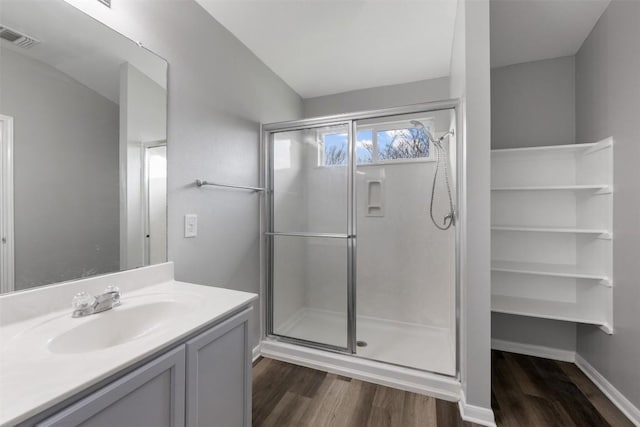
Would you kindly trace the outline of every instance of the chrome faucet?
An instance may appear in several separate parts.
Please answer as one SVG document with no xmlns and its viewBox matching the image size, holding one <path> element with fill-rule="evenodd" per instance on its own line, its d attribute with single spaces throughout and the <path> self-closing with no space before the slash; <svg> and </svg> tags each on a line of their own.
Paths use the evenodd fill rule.
<svg viewBox="0 0 640 427">
<path fill-rule="evenodd" d="M 73 310 L 72 317 L 75 318 L 83 317 L 109 310 L 121 303 L 120 298 L 121 294 L 119 288 L 115 286 L 108 286 L 103 293 L 94 297 L 85 292 L 81 292 L 75 295 L 72 302 Z"/>
</svg>

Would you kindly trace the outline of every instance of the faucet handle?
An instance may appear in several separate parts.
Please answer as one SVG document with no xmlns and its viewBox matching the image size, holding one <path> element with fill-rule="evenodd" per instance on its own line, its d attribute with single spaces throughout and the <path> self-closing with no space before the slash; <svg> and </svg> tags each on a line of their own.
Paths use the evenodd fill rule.
<svg viewBox="0 0 640 427">
<path fill-rule="evenodd" d="M 92 305 L 96 299 L 86 292 L 82 291 L 73 296 L 72 302 L 72 306 L 74 310 L 78 310 L 85 309 Z"/>
<path fill-rule="evenodd" d="M 108 285 L 105 289 L 104 293 L 113 293 L 112 299 L 113 303 L 113 305 L 116 305 L 120 303 L 120 290 L 118 286 L 112 285 Z"/>
</svg>

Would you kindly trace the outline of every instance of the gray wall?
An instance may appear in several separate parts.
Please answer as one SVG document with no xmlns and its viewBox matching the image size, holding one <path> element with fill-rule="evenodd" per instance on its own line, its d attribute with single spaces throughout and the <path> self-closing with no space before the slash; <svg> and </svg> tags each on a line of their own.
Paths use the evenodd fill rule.
<svg viewBox="0 0 640 427">
<path fill-rule="evenodd" d="M 496 68 L 491 71 L 492 148 L 500 148 L 568 144 L 575 143 L 575 86 L 574 81 L 575 71 L 574 56 L 531 62 Z"/>
<path fill-rule="evenodd" d="M 259 179 L 259 123 L 295 119 L 302 116 L 302 99 L 237 39 L 193 1 L 146 0 L 114 2 L 111 10 L 95 2 L 72 0 L 70 2 L 167 59 L 169 63 L 168 96 L 168 237 L 169 259 L 175 262 L 177 280 L 219 286 L 258 293 L 260 288 L 259 261 L 259 195 L 248 192 L 219 190 L 211 188 L 197 189 L 192 182 L 197 178 L 255 186 Z M 199 214 L 198 238 L 183 238 L 184 215 L 188 213 Z M 259 340 L 259 304 L 256 304 L 252 325 L 252 337 L 254 346 Z"/>
<path fill-rule="evenodd" d="M 614 335 L 607 335 L 595 327 L 578 326 L 577 352 L 596 369 L 634 404 L 640 408 L 640 316 L 638 312 L 640 301 L 640 264 L 637 257 L 640 252 L 640 152 L 640 25 L 640 1 L 615 1 L 611 3 L 581 48 L 576 56 L 577 136 L 579 141 L 595 141 L 612 135 L 614 142 L 614 216 L 613 223 Z"/>
<path fill-rule="evenodd" d="M 314 117 L 359 111 L 379 109 L 446 99 L 449 97 L 449 77 L 440 78 L 401 84 L 371 88 L 312 98 L 303 99 L 304 117 Z"/>
<path fill-rule="evenodd" d="M 77 278 L 83 276 L 119 270 L 118 141 L 118 105 L 49 66 L 4 48 L 0 52 L 0 114 L 14 116 L 14 144 L 15 288 L 20 289 Z"/>
<path fill-rule="evenodd" d="M 496 68 L 491 71 L 491 98 L 492 148 L 505 148 L 531 146 L 568 144 L 575 143 L 575 57 L 562 57 L 556 59 L 537 61 Z M 496 313 L 492 315 L 492 338 L 496 339 L 536 345 L 572 351 L 576 348 L 576 327 L 574 323 Z"/>
<path fill-rule="evenodd" d="M 487 417 L 491 412 L 490 307 L 490 254 L 488 250 L 491 241 L 490 224 L 490 159 L 491 130 L 490 125 L 490 33 L 489 0 L 468 1 L 458 0 L 458 4 L 452 53 L 450 89 L 450 96 L 461 100 L 461 129 L 456 129 L 456 137 L 463 136 L 466 168 L 462 170 L 461 197 L 467 208 L 461 211 L 458 224 L 461 232 L 460 260 L 461 264 L 460 362 L 463 392 L 466 403 L 481 408 Z"/>
<path fill-rule="evenodd" d="M 570 351 L 575 351 L 576 347 L 576 323 L 530 317 L 513 315 L 501 313 L 492 313 L 491 335 L 493 339 L 547 347 L 555 349 Z"/>
</svg>

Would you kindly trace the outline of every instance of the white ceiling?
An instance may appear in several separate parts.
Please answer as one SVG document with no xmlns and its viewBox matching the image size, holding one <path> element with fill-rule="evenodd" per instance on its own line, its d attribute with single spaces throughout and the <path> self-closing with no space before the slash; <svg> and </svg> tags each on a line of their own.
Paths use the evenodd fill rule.
<svg viewBox="0 0 640 427">
<path fill-rule="evenodd" d="M 575 55 L 611 0 L 491 0 L 491 66 L 496 67 L 532 61 Z"/>
<path fill-rule="evenodd" d="M 50 65 L 114 102 L 119 103 L 120 64 L 129 62 L 160 85 L 166 89 L 166 61 L 90 17 L 62 0 L 0 0 L 2 4 L 0 16 L 0 23 L 37 39 L 41 42 L 28 49 L 19 48 L 3 40 L 1 46 Z"/>
<path fill-rule="evenodd" d="M 303 98 L 313 97 L 359 89 L 447 76 L 449 72 L 457 0 L 196 0 L 219 22 L 239 39 Z"/>
</svg>

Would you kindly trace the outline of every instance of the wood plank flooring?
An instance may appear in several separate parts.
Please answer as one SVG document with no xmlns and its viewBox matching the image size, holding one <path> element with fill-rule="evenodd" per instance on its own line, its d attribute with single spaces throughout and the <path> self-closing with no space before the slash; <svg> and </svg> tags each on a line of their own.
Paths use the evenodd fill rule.
<svg viewBox="0 0 640 427">
<path fill-rule="evenodd" d="M 352 427 L 384 426 L 389 427 L 476 427 L 478 425 L 462 421 L 456 403 L 394 389 L 269 359 L 261 358 L 253 367 L 253 426 L 314 427 L 319 426 Z M 550 426 L 573 427 L 634 427 L 630 422 L 574 364 L 502 352 L 492 352 L 492 404 L 498 426 L 513 427 L 543 427 Z"/>
<path fill-rule="evenodd" d="M 460 418 L 457 404 L 429 397 L 323 372 L 270 359 L 262 358 L 254 365 L 253 380 L 253 426 L 268 427 L 308 426 L 357 427 L 414 427 L 478 427 L 474 424 L 463 422 Z"/>
<path fill-rule="evenodd" d="M 569 427 L 573 426 L 584 427 L 633 427 L 632 423 L 620 411 L 574 364 L 505 352 L 492 351 L 492 406 L 498 426 L 513 427 L 533 427 L 550 426 Z"/>
</svg>

